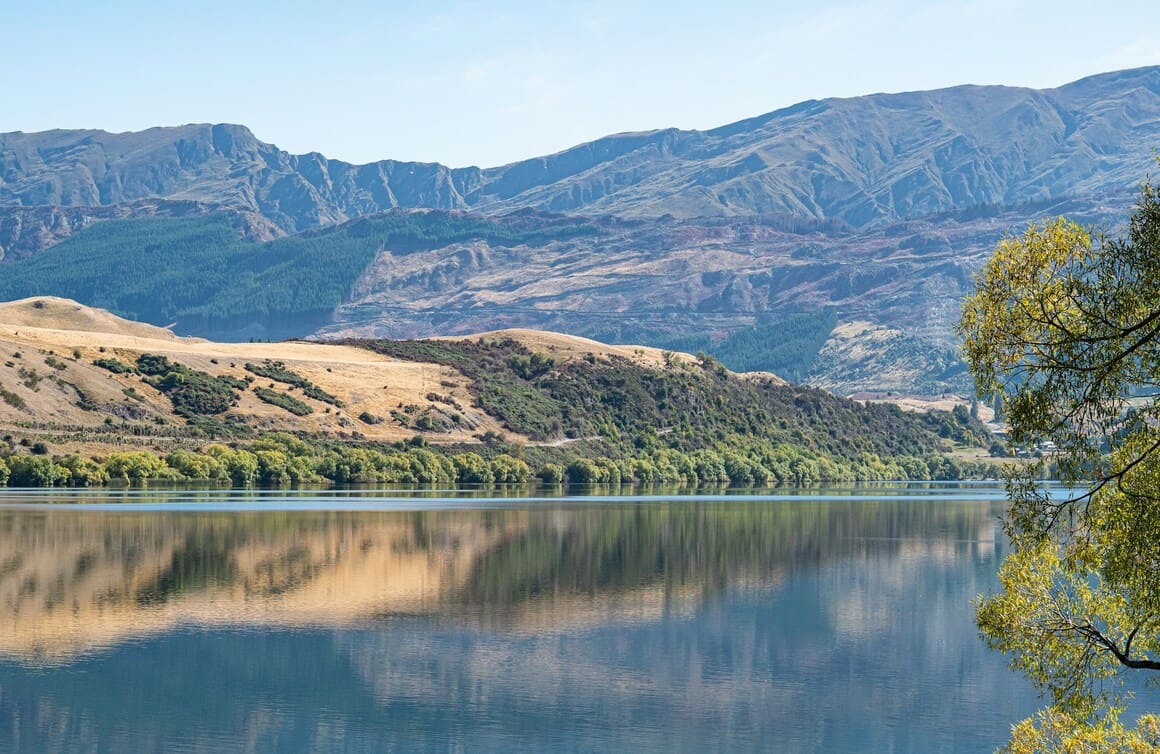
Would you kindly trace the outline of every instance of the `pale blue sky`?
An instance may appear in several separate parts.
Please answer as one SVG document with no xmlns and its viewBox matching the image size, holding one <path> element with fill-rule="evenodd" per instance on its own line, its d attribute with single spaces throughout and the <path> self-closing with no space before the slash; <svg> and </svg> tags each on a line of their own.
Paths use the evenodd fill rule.
<svg viewBox="0 0 1160 754">
<path fill-rule="evenodd" d="M 258 2 L 211 0 L 178 4 L 161 1 L 0 0 L 0 131 L 85 127 L 119 131 L 193 122 L 233 122 L 248 125 L 258 137 L 295 153 L 314 151 L 358 163 L 384 158 L 490 166 L 548 153 L 614 132 L 668 127 L 709 128 L 813 98 L 933 88 L 964 83 L 1054 86 L 1094 73 L 1160 63 L 1160 28 L 1154 0 L 1106 0 L 1097 3 L 1062 0 L 873 0 L 646 2 L 435 2 L 408 5 L 360 0 Z"/>
</svg>

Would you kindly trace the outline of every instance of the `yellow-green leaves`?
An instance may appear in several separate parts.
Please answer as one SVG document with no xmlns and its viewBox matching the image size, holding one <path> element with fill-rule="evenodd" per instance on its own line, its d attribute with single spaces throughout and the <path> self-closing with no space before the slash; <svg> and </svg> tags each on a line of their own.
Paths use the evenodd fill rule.
<svg viewBox="0 0 1160 754">
<path fill-rule="evenodd" d="M 1002 376 L 1028 362 L 1041 362 L 1050 357 L 1049 348 L 1062 337 L 1078 315 L 1074 300 L 1075 272 L 1088 262 L 1092 249 L 1091 237 L 1085 230 L 1065 219 L 1057 219 L 1040 226 L 1032 226 L 1020 237 L 1003 241 L 978 276 L 976 293 L 965 301 L 960 326 L 968 362 L 983 391 L 1006 390 L 1008 386 Z"/>
<path fill-rule="evenodd" d="M 1008 556 L 1000 570 L 1001 593 L 978 601 L 976 621 L 991 647 L 1009 654 L 1012 666 L 1024 672 L 1031 680 L 1051 694 L 1055 705 L 1082 720 L 1096 716 L 1103 710 L 1122 706 L 1124 699 L 1115 684 L 1107 681 L 1123 669 L 1110 647 L 1123 648 L 1127 643 L 1125 626 L 1129 621 L 1127 595 L 1080 564 L 1069 564 L 1066 548 L 1048 540 L 1023 548 Z"/>
<path fill-rule="evenodd" d="M 965 301 L 960 328 L 966 357 L 980 392 L 1002 397 L 1014 444 L 1052 440 L 1059 451 L 1049 459 L 1056 474 L 1078 491 L 1053 492 L 1035 481 L 1040 467 L 1012 471 L 1008 484 L 1010 503 L 1006 525 L 1014 549 L 1000 570 L 1001 592 L 979 599 L 976 622 L 992 647 L 1008 653 L 1012 664 L 1051 696 L 1052 707 L 1014 727 L 1009 752 L 1158 751 L 1158 718 L 1146 715 L 1135 729 L 1125 729 L 1117 717 L 1128 698 L 1122 684 L 1124 675 L 1140 671 L 1160 679 L 1160 194 L 1145 185 L 1124 239 L 1097 237 L 1063 218 L 1028 228 L 1022 236 L 1004 241 L 977 277 L 977 291 Z"/>
<path fill-rule="evenodd" d="M 1055 707 L 1041 711 L 1035 716 L 1013 726 L 1011 742 L 1002 750 L 1008 754 L 1092 754 L 1098 752 L 1123 752 L 1131 754 L 1154 754 L 1160 751 L 1160 720 L 1154 715 L 1145 715 L 1139 719 L 1135 729 L 1126 729 L 1113 714 L 1094 722 L 1085 722 Z"/>
</svg>

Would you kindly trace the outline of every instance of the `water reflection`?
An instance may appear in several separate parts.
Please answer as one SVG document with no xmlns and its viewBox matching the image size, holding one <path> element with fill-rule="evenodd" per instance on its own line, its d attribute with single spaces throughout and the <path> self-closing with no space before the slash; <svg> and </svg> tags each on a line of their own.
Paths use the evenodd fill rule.
<svg viewBox="0 0 1160 754">
<path fill-rule="evenodd" d="M 71 748 L 204 751 L 527 749 L 571 750 L 989 751 L 1037 701 L 976 638 L 969 600 L 992 586 L 1000 553 L 994 505 L 978 501 L 839 497 L 767 502 L 694 499 L 421 511 L 140 512 L 9 508 L 0 511 L 0 750 Z"/>
<path fill-rule="evenodd" d="M 30 661 L 64 658 L 121 640 L 182 625 L 347 625 L 365 619 L 395 615 L 436 614 L 514 630 L 565 630 L 606 620 L 633 621 L 684 611 L 732 587 L 777 585 L 788 571 L 881 550 L 909 569 L 916 558 L 946 565 L 954 560 L 957 543 L 969 540 L 980 554 L 994 548 L 994 521 L 987 508 L 968 503 L 885 505 L 877 502 L 752 505 L 702 501 L 647 505 L 620 505 L 546 510 L 468 510 L 359 514 L 343 512 L 169 513 L 0 510 L 0 653 Z M 851 598 L 841 609 L 860 613 L 847 621 L 867 625 L 872 616 Z"/>
</svg>

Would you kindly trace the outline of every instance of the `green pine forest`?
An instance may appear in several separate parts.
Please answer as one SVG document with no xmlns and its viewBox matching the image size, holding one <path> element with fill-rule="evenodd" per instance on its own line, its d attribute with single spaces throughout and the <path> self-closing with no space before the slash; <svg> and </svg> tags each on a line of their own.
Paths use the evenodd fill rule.
<svg viewBox="0 0 1160 754">
<path fill-rule="evenodd" d="M 163 325 L 174 323 L 176 332 L 189 334 L 228 329 L 239 323 L 258 322 L 274 338 L 302 336 L 325 323 L 381 249 L 403 254 L 472 239 L 483 239 L 494 245 L 530 244 L 597 232 L 587 221 L 520 213 L 494 219 L 454 212 L 398 212 L 381 213 L 332 228 L 261 243 L 238 237 L 229 214 L 222 213 L 193 218 L 116 220 L 98 223 L 36 255 L 5 265 L 0 283 L 0 300 L 13 300 L 38 295 L 56 295 L 108 310 L 126 318 Z"/>
<path fill-rule="evenodd" d="M 798 315 L 773 322 L 766 322 L 732 332 L 721 338 L 703 333 L 680 336 L 653 336 L 646 341 L 657 347 L 690 353 L 704 353 L 712 356 L 731 370 L 738 372 L 763 371 L 771 372 L 791 382 L 799 383 L 806 379 L 818 353 L 838 322 L 837 311 L 829 307 L 815 313 Z"/>
</svg>

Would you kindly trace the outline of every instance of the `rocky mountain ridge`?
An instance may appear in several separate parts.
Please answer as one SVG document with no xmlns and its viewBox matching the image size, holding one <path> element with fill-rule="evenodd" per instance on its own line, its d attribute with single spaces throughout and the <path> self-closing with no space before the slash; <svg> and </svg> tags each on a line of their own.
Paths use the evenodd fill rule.
<svg viewBox="0 0 1160 754">
<path fill-rule="evenodd" d="M 118 134 L 87 130 L 0 134 L 0 205 L 105 206 L 145 199 L 195 200 L 260 213 L 287 233 L 319 227 L 392 208 L 470 209 L 491 214 L 527 207 L 556 212 L 680 218 L 780 214 L 843 222 L 858 229 L 978 205 L 1004 205 L 1119 192 L 1135 184 L 1150 166 L 1160 135 L 1160 66 L 1092 76 L 1055 89 L 1038 90 L 997 86 L 963 86 L 940 90 L 810 101 L 708 131 L 663 130 L 613 135 L 554 154 L 487 169 L 387 160 L 358 166 L 318 154 L 293 155 L 258 139 L 244 126 L 199 124 Z"/>
</svg>

